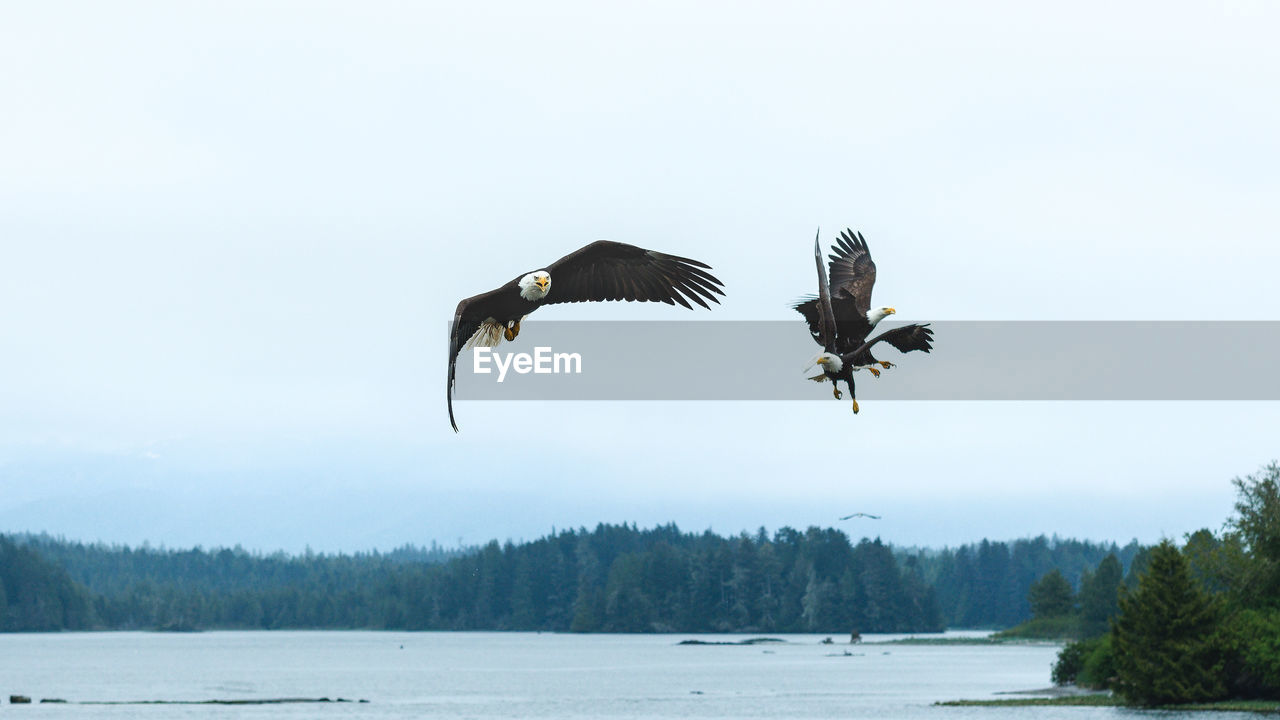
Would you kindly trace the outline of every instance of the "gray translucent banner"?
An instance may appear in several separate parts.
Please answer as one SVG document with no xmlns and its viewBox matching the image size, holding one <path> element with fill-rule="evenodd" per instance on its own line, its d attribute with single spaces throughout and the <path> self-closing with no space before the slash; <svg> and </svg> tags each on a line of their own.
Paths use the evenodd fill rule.
<svg viewBox="0 0 1280 720">
<path fill-rule="evenodd" d="M 1280 322 L 986 321 L 932 322 L 934 351 L 903 354 L 882 342 L 875 347 L 876 358 L 897 364 L 876 379 L 864 370 L 855 373 L 857 398 L 908 400 L 1133 400 L 1280 400 Z M 525 321 L 516 340 L 481 352 L 479 374 L 474 350 L 464 350 L 457 359 L 457 400 L 831 400 L 830 385 L 807 381 L 803 372 L 820 350 L 801 321 L 574 322 L 576 321 Z M 877 331 L 905 324 L 884 322 Z"/>
</svg>

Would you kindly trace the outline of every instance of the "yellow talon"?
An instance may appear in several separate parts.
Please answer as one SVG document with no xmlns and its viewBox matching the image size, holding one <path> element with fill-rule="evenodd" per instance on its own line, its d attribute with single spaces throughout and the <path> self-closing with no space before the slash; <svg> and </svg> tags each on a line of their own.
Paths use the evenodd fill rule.
<svg viewBox="0 0 1280 720">
<path fill-rule="evenodd" d="M 509 325 L 504 331 L 505 338 L 509 341 L 513 341 L 519 333 L 520 329 L 520 321 L 516 321 Z"/>
<path fill-rule="evenodd" d="M 833 396 L 838 400 L 842 398 L 842 392 L 836 387 L 835 387 L 833 382 Z"/>
<path fill-rule="evenodd" d="M 873 374 L 873 376 L 877 378 L 880 377 L 880 370 L 875 368 L 869 367 L 866 368 L 869 372 Z"/>
<path fill-rule="evenodd" d="M 894 366 L 894 364 L 890 362 L 884 361 L 880 361 L 880 365 L 885 369 L 888 369 Z"/>
<path fill-rule="evenodd" d="M 855 397 L 852 402 L 852 409 L 854 414 L 857 414 L 859 411 L 859 405 Z"/>
</svg>

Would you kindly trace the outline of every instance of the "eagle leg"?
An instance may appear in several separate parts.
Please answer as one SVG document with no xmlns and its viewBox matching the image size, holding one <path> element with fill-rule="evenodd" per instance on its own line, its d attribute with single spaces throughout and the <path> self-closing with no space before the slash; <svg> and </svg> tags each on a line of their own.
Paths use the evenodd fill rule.
<svg viewBox="0 0 1280 720">
<path fill-rule="evenodd" d="M 866 368 L 874 377 L 879 378 L 882 371 L 873 367 L 868 367 Z"/>
<path fill-rule="evenodd" d="M 888 369 L 894 366 L 894 364 L 890 362 L 886 361 L 880 361 L 879 363 L 884 369 Z"/>
<path fill-rule="evenodd" d="M 838 387 L 838 382 L 833 382 L 833 394 L 834 398 L 838 400 L 842 398 L 842 393 Z"/>
<path fill-rule="evenodd" d="M 519 333 L 520 329 L 520 321 L 519 320 L 508 323 L 508 327 L 504 331 L 504 337 L 509 341 L 514 340 Z"/>
<path fill-rule="evenodd" d="M 855 415 L 859 412 L 859 405 L 856 399 L 857 398 L 853 398 L 852 403 L 852 410 Z"/>
</svg>

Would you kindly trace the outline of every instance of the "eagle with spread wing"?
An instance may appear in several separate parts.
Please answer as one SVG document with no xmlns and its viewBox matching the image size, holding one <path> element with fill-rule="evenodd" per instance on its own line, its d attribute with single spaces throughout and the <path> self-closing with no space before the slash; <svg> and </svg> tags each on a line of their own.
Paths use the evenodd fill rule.
<svg viewBox="0 0 1280 720">
<path fill-rule="evenodd" d="M 708 272 L 710 266 L 695 260 L 666 254 L 628 244 L 608 241 L 597 241 L 574 251 L 542 269 L 526 273 L 493 290 L 467 298 L 458 303 L 450 330 L 447 389 L 447 400 L 450 422 L 455 432 L 459 430 L 453 414 L 452 402 L 457 356 L 465 347 L 498 345 L 502 339 L 512 340 L 519 334 L 521 321 L 540 306 L 565 303 L 615 301 L 660 302 L 692 309 L 691 301 L 709 310 L 708 301 L 718 303 L 717 295 L 723 296 L 722 282 Z"/>
</svg>

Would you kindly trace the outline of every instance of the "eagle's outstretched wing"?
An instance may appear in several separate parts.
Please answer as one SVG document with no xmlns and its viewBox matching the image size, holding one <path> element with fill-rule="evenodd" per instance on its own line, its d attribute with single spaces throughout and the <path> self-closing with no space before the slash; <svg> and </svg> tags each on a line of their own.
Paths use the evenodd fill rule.
<svg viewBox="0 0 1280 720">
<path fill-rule="evenodd" d="M 853 518 L 862 517 L 873 519 L 881 519 L 881 516 L 869 514 L 868 513 L 858 512 L 839 518 L 839 520 L 848 520 Z"/>
<path fill-rule="evenodd" d="M 450 422 L 454 432 L 458 431 L 452 408 L 452 393 L 455 382 L 457 356 L 468 342 L 480 329 L 486 318 L 490 317 L 488 306 L 503 291 L 516 292 L 514 281 L 492 291 L 464 299 L 458 303 L 450 329 L 446 396 Z"/>
<path fill-rule="evenodd" d="M 933 333 L 928 324 L 912 324 L 892 329 L 880 334 L 866 342 L 849 355 L 846 361 L 851 362 L 856 366 L 864 366 L 877 362 L 871 353 L 871 347 L 882 341 L 887 342 L 901 352 L 921 351 L 928 353 L 932 348 Z"/>
<path fill-rule="evenodd" d="M 838 238 L 833 253 L 830 257 L 830 282 L 833 288 L 833 302 L 837 299 L 849 299 L 853 301 L 854 312 L 864 319 L 871 306 L 871 296 L 876 277 L 876 267 L 870 255 L 866 242 L 861 233 L 855 233 L 850 229 L 845 229 Z"/>
<path fill-rule="evenodd" d="M 708 309 L 707 300 L 717 303 L 716 295 L 723 295 L 722 283 L 707 271 L 709 266 L 695 260 L 669 255 L 627 244 L 608 241 L 597 241 L 563 257 L 546 268 L 551 278 L 551 286 L 543 304 L 551 304 L 614 300 L 663 302 L 691 308 L 690 300 Z"/>
<path fill-rule="evenodd" d="M 823 266 L 821 248 L 819 239 L 820 229 L 815 237 L 815 259 L 817 271 L 819 292 L 815 302 L 814 311 L 817 316 L 818 328 L 817 338 L 826 352 L 837 352 L 836 345 L 836 325 L 827 275 Z"/>
</svg>

